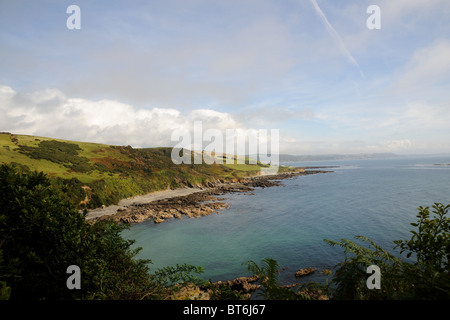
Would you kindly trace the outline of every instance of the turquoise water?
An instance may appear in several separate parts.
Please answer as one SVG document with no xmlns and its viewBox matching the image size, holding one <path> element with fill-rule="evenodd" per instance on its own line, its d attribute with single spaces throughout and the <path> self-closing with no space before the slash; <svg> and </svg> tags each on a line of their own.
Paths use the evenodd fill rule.
<svg viewBox="0 0 450 320">
<path fill-rule="evenodd" d="M 450 166 L 435 166 L 436 163 L 450 163 L 450 157 L 424 157 L 420 158 L 403 158 L 376 160 L 359 160 L 291 163 L 298 166 L 337 165 L 331 173 L 302 176 L 282 181 L 283 187 L 255 188 L 254 195 L 240 194 L 229 194 L 224 196 L 230 205 L 229 209 L 221 209 L 221 213 L 194 219 L 184 218 L 180 220 L 175 219 L 159 224 L 148 222 L 135 225 L 123 232 L 124 237 L 136 240 L 135 246 L 143 247 L 137 258 L 152 259 L 151 269 L 185 263 L 202 266 L 206 269 L 202 277 L 213 281 L 230 279 L 248 275 L 245 262 L 249 260 L 259 261 L 267 257 L 275 258 L 283 268 L 282 282 L 291 282 L 296 269 L 308 267 L 331 268 L 344 259 L 342 248 L 329 246 L 323 239 L 339 240 L 343 238 L 351 239 L 356 235 L 366 235 L 392 253 L 393 240 L 410 238 L 411 222 L 415 222 L 418 206 L 430 206 L 435 202 L 450 203 Z"/>
</svg>

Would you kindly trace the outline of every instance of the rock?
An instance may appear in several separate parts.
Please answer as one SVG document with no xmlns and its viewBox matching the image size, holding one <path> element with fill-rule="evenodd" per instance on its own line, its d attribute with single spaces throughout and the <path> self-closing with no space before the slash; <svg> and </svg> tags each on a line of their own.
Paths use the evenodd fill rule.
<svg viewBox="0 0 450 320">
<path fill-rule="evenodd" d="M 171 294 L 166 298 L 169 300 L 210 300 L 210 296 L 208 292 L 206 292 L 199 287 L 193 284 L 176 284 L 172 290 L 171 289 Z"/>
<path fill-rule="evenodd" d="M 306 269 L 301 269 L 296 272 L 295 275 L 297 277 L 302 277 L 307 276 L 315 272 L 315 269 L 313 268 L 304 268 Z"/>
<path fill-rule="evenodd" d="M 289 178 L 298 175 L 312 174 L 318 172 L 302 172 L 293 173 L 261 176 L 242 178 L 235 178 L 226 180 L 217 178 L 215 182 L 209 182 L 204 185 L 193 185 L 187 181 L 186 185 L 191 188 L 197 187 L 204 190 L 187 195 L 158 200 L 147 203 L 134 203 L 124 208 L 120 208 L 115 214 L 93 219 L 92 221 L 108 219 L 123 223 L 138 223 L 150 219 L 155 221 L 155 223 L 160 223 L 166 220 L 175 218 L 181 219 L 182 215 L 195 218 L 211 214 L 220 209 L 228 207 L 229 205 L 219 200 L 226 200 L 223 198 L 218 198 L 219 195 L 230 193 L 239 193 L 253 194 L 252 191 L 257 187 L 261 188 L 282 185 L 279 180 Z M 206 184 L 210 187 L 205 189 Z"/>
<path fill-rule="evenodd" d="M 182 219 L 181 213 L 177 211 L 174 215 L 174 217 L 178 219 Z"/>
<path fill-rule="evenodd" d="M 255 285 L 251 283 L 258 281 L 258 277 L 256 276 L 252 276 L 254 277 L 242 277 L 231 280 L 224 282 L 225 285 L 227 285 L 233 290 L 237 291 L 241 293 L 247 293 L 255 290 L 260 287 L 258 286 L 260 285 Z"/>
<path fill-rule="evenodd" d="M 249 277 L 243 277 L 237 278 L 233 280 L 223 281 L 224 282 L 220 281 L 212 284 L 218 287 L 220 285 L 224 285 L 230 287 L 230 289 L 239 293 L 243 295 L 247 295 L 261 287 L 259 286 L 261 285 L 252 284 L 260 279 L 259 278 L 256 274 L 255 276 Z"/>
</svg>

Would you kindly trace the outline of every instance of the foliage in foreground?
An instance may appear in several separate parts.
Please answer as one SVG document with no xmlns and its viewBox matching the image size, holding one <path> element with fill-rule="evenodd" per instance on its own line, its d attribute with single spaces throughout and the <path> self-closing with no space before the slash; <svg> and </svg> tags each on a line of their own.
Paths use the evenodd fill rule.
<svg viewBox="0 0 450 320">
<path fill-rule="evenodd" d="M 248 271 L 259 276 L 261 288 L 260 296 L 267 300 L 306 300 L 321 299 L 326 296 L 323 295 L 327 290 L 327 286 L 320 283 L 311 282 L 305 283 L 301 283 L 291 286 L 283 286 L 279 284 L 279 273 L 280 267 L 277 261 L 271 258 L 266 258 L 262 260 L 260 265 L 251 260 L 247 262 Z"/>
<path fill-rule="evenodd" d="M 332 281 L 334 285 L 330 292 L 335 299 L 393 299 L 397 300 L 404 299 L 450 299 L 450 277 L 449 273 L 450 245 L 450 219 L 447 215 L 450 205 L 445 206 L 440 203 L 434 203 L 432 214 L 429 207 L 418 207 L 417 223 L 410 223 L 418 230 L 411 230 L 412 236 L 410 240 L 396 240 L 394 249 L 400 248 L 400 254 L 406 253 L 406 258 L 413 258 L 414 262 L 408 262 L 389 253 L 366 237 L 357 235 L 356 239 L 369 244 L 367 247 L 358 244 L 354 241 L 344 239 L 339 242 L 326 240 L 330 245 L 343 247 L 346 254 L 346 260 L 338 265 Z M 369 265 L 377 265 L 381 272 L 381 289 L 368 289 L 366 283 L 368 276 L 366 270 Z"/>
<path fill-rule="evenodd" d="M 432 213 L 429 207 L 418 207 L 417 222 L 410 224 L 418 230 L 411 230 L 412 236 L 409 240 L 394 240 L 394 249 L 401 248 L 397 255 L 391 254 L 369 238 L 362 236 L 356 236 L 354 241 L 346 239 L 340 241 L 324 240 L 332 246 L 339 246 L 343 248 L 346 256 L 344 261 L 335 266 L 335 272 L 330 282 L 326 280 L 325 284 L 312 282 L 298 285 L 289 288 L 281 286 L 278 279 L 279 267 L 277 260 L 269 258 L 263 259 L 259 265 L 252 261 L 248 261 L 248 271 L 259 276 L 261 286 L 260 295 L 266 300 L 294 300 L 317 299 L 326 296 L 330 299 L 343 300 L 397 300 L 450 299 L 450 268 L 449 264 L 450 256 L 450 219 L 447 215 L 450 205 L 445 206 L 440 203 L 434 203 Z M 367 270 L 370 265 L 379 266 L 381 277 L 381 285 L 379 289 L 369 289 L 367 283 L 369 276 Z M 406 252 L 406 260 L 399 257 Z"/>
<path fill-rule="evenodd" d="M 36 172 L 22 173 L 12 166 L 1 165 L 0 173 L 0 298 L 13 300 L 34 299 L 160 299 L 164 297 L 172 284 L 189 278 L 190 274 L 202 272 L 198 267 L 184 265 L 158 270 L 155 274 L 151 274 L 148 266 L 149 260 L 134 259 L 140 249 L 130 249 L 134 241 L 122 239 L 121 232 L 123 227 L 111 222 L 101 222 L 91 225 L 86 222 L 85 215 L 79 212 L 51 182 L 44 174 Z M 81 270 L 81 290 L 68 290 L 66 283 L 68 278 L 67 269 L 69 265 L 78 265 Z"/>
<path fill-rule="evenodd" d="M 92 225 L 86 222 L 85 213 L 80 213 L 68 199 L 66 194 L 45 175 L 37 172 L 23 172 L 11 165 L 0 165 L 0 299 L 22 300 L 27 299 L 165 299 L 185 284 L 201 284 L 194 274 L 202 273 L 202 268 L 189 265 L 162 268 L 151 273 L 148 260 L 135 259 L 139 249 L 130 249 L 135 241 L 122 239 L 121 232 L 123 227 L 109 221 L 98 222 Z M 260 293 L 264 299 L 286 300 L 291 299 L 316 299 L 325 294 L 332 299 L 450 299 L 449 261 L 450 257 L 450 219 L 447 215 L 450 206 L 434 203 L 432 213 L 429 208 L 418 207 L 417 223 L 410 223 L 414 228 L 411 239 L 394 241 L 395 247 L 401 249 L 398 255 L 391 254 L 366 237 L 357 236 L 355 241 L 344 239 L 337 241 L 326 240 L 330 245 L 344 248 L 345 260 L 337 266 L 330 284 L 309 283 L 287 288 L 278 283 L 279 264 L 274 259 L 266 258 L 259 265 L 252 261 L 247 262 L 248 271 L 259 276 L 261 288 Z M 78 265 L 81 270 L 81 290 L 69 290 L 65 284 L 69 276 L 66 272 L 69 265 Z M 381 271 L 381 289 L 367 289 L 368 275 L 366 271 L 369 265 L 377 265 Z M 211 299 L 241 299 L 239 295 L 226 288 L 213 289 Z M 404 252 L 413 262 L 399 258 Z"/>
</svg>

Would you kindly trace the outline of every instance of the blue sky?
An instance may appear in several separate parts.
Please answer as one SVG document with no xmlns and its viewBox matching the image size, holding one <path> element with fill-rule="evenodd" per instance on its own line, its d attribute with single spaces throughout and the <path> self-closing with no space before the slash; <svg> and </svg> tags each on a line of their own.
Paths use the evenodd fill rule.
<svg viewBox="0 0 450 320">
<path fill-rule="evenodd" d="M 194 120 L 202 120 L 205 128 L 280 129 L 280 153 L 301 154 L 389 152 L 406 154 L 450 152 L 450 2 L 446 0 L 344 1 L 322 0 L 241 0 L 91 1 L 36 1 L 2 0 L 0 8 L 0 131 L 142 147 L 170 145 L 171 132 L 180 126 L 191 130 Z M 66 8 L 73 3 L 81 8 L 81 30 L 68 30 Z M 365 11 L 370 4 L 381 8 L 381 30 L 369 30 L 365 24 L 369 16 Z"/>
</svg>

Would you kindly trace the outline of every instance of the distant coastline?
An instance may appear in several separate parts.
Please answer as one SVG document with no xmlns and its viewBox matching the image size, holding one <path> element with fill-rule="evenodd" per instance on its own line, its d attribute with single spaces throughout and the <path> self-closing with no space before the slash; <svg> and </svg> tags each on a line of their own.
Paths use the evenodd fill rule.
<svg viewBox="0 0 450 320">
<path fill-rule="evenodd" d="M 312 155 L 301 155 L 279 154 L 279 161 L 282 163 L 296 162 L 315 161 L 325 161 L 352 160 L 375 159 L 398 158 L 402 156 L 392 153 L 361 153 L 359 154 L 334 154 Z"/>
</svg>

